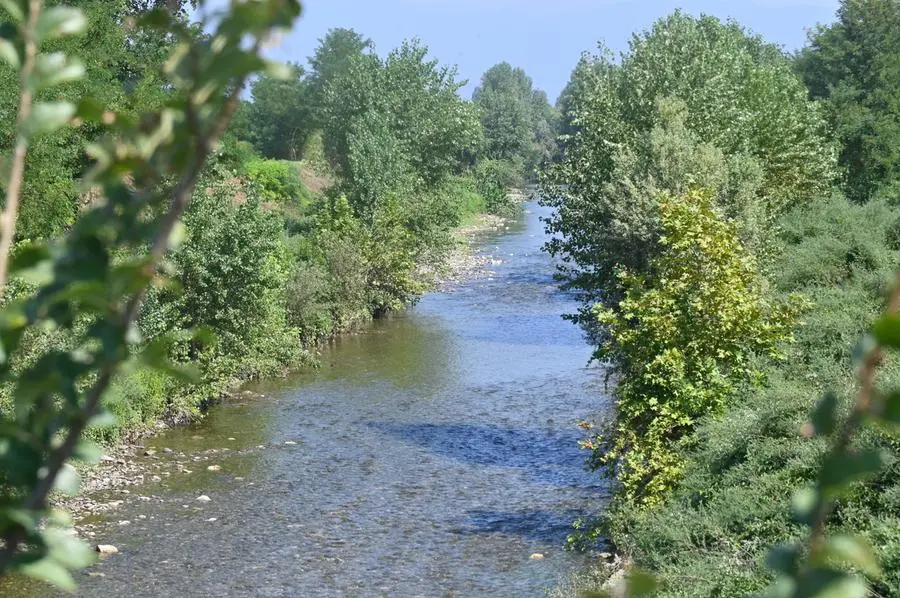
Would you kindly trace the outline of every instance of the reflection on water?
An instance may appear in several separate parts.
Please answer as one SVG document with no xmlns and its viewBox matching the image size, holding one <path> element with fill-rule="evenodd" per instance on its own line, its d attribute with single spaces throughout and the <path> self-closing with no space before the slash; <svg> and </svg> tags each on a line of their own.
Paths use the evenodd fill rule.
<svg viewBox="0 0 900 598">
<path fill-rule="evenodd" d="M 511 233 L 484 238 L 484 249 L 502 261 L 491 278 L 471 283 L 452 293 L 426 296 L 414 310 L 374 324 L 362 334 L 344 338 L 323 350 L 321 369 L 256 387 L 266 397 L 219 406 L 198 426 L 169 432 L 152 443 L 190 456 L 215 448 L 220 471 L 198 470 L 132 491 L 153 497 L 142 502 L 129 495 L 113 517 L 133 522 L 124 528 L 111 524 L 102 530 L 102 542 L 116 544 L 122 551 L 79 577 L 83 596 L 535 596 L 585 559 L 562 550 L 572 519 L 597 511 L 605 494 L 600 478 L 583 470 L 584 455 L 578 450 L 576 419 L 603 406 L 602 374 L 586 366 L 591 352 L 576 328 L 559 317 L 576 306 L 554 287 L 552 263 L 540 250 L 543 236 L 538 207 L 529 204 L 529 212 Z M 17 587 L 17 595 L 47 595 L 46 589 Z M 529 560 L 532 552 L 545 553 L 545 560 Z M 199 494 L 209 495 L 211 502 L 197 503 Z"/>
</svg>

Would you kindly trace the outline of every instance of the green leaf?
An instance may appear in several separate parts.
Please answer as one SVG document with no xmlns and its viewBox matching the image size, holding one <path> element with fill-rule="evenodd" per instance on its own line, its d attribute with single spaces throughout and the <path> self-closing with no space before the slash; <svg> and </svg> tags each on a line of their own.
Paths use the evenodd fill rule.
<svg viewBox="0 0 900 598">
<path fill-rule="evenodd" d="M 68 102 L 46 102 L 36 104 L 28 118 L 21 124 L 20 134 L 29 139 L 37 135 L 54 131 L 65 125 L 72 117 L 75 113 L 75 106 Z"/>
<path fill-rule="evenodd" d="M 839 535 L 828 538 L 823 548 L 821 556 L 826 559 L 850 565 L 872 577 L 878 577 L 881 572 L 876 556 L 871 546 L 861 538 L 845 535 Z"/>
<path fill-rule="evenodd" d="M 766 563 L 769 569 L 789 576 L 795 574 L 797 570 L 799 555 L 799 548 L 795 545 L 781 544 L 771 549 L 767 556 Z"/>
<path fill-rule="evenodd" d="M 74 458 L 90 464 L 95 464 L 99 462 L 103 452 L 100 446 L 96 443 L 82 438 L 77 445 L 73 454 Z"/>
<path fill-rule="evenodd" d="M 886 457 L 883 451 L 874 448 L 865 450 L 832 456 L 823 464 L 821 481 L 822 487 L 832 492 L 840 490 L 852 482 L 866 478 L 879 471 L 886 464 Z"/>
<path fill-rule="evenodd" d="M 69 571 L 56 561 L 50 558 L 44 558 L 44 559 L 18 566 L 19 571 L 26 575 L 49 583 L 67 591 L 75 591 L 77 586 Z"/>
<path fill-rule="evenodd" d="M 57 52 L 50 54 L 42 54 L 37 57 L 34 72 L 29 82 L 31 90 L 37 90 L 82 78 L 85 72 L 85 68 L 82 62 L 76 59 L 68 59 L 64 53 Z"/>
<path fill-rule="evenodd" d="M 49 557 L 70 569 L 81 569 L 90 565 L 96 561 L 96 553 L 82 541 L 72 535 L 66 530 L 58 528 L 48 528 L 41 534 L 49 550 Z"/>
<path fill-rule="evenodd" d="M 817 569 L 800 578 L 796 593 L 794 594 L 795 598 L 866 598 L 868 594 L 868 586 L 865 581 L 855 575 L 826 569 Z"/>
<path fill-rule="evenodd" d="M 0 7 L 4 8 L 9 14 L 15 23 L 22 23 L 25 19 L 25 5 L 24 0 L 0 0 Z"/>
<path fill-rule="evenodd" d="M 883 422 L 895 424 L 900 424 L 900 391 L 894 390 L 885 398 L 880 411 L 876 416 Z"/>
<path fill-rule="evenodd" d="M 807 525 L 811 524 L 816 510 L 820 503 L 821 498 L 819 492 L 813 488 L 806 488 L 796 491 L 792 498 L 792 511 L 796 521 Z"/>
<path fill-rule="evenodd" d="M 269 75 L 270 77 L 281 80 L 289 80 L 297 76 L 296 68 L 290 65 L 277 61 L 265 61 L 265 73 Z"/>
<path fill-rule="evenodd" d="M 18 42 L 20 38 L 18 29 L 10 24 L 7 23 L 0 26 L 0 58 L 3 58 L 9 65 L 18 70 L 21 66 L 21 58 L 19 53 Z"/>
<path fill-rule="evenodd" d="M 75 8 L 64 6 L 54 6 L 42 12 L 36 25 L 35 32 L 37 39 L 41 41 L 67 35 L 72 35 L 84 32 L 88 26 L 88 22 L 83 12 Z"/>
<path fill-rule="evenodd" d="M 105 409 L 102 409 L 89 420 L 88 425 L 91 428 L 96 429 L 109 428 L 118 425 L 118 417 L 110 411 Z"/>
<path fill-rule="evenodd" d="M 833 434 L 837 426 L 837 415 L 838 399 L 836 394 L 832 392 L 827 392 L 816 406 L 812 413 L 811 418 L 816 434 L 820 436 L 827 436 Z"/>
<path fill-rule="evenodd" d="M 54 488 L 70 496 L 74 496 L 78 493 L 80 482 L 80 477 L 76 470 L 70 464 L 64 464 L 59 471 L 54 482 Z"/>
<path fill-rule="evenodd" d="M 872 331 L 873 336 L 880 345 L 895 348 L 900 348 L 900 315 L 894 314 L 883 315 L 873 326 Z"/>
</svg>

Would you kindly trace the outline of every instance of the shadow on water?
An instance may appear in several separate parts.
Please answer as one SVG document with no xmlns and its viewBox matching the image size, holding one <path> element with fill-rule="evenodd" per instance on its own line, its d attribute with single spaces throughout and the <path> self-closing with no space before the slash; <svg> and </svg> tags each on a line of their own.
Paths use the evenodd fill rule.
<svg viewBox="0 0 900 598">
<path fill-rule="evenodd" d="M 597 514 L 585 510 L 569 509 L 564 511 L 536 510 L 513 512 L 484 509 L 474 509 L 466 512 L 466 517 L 459 521 L 454 533 L 465 535 L 486 535 L 490 534 L 513 535 L 561 546 L 573 531 L 573 522 L 578 519 L 588 518 Z"/>
<path fill-rule="evenodd" d="M 455 423 L 396 423 L 370 422 L 369 426 L 407 442 L 427 449 L 434 454 L 470 465 L 517 469 L 543 484 L 581 488 L 602 488 L 597 482 L 597 476 L 590 474 L 581 466 L 585 460 L 585 453 L 579 449 L 577 442 L 581 437 L 576 430 L 547 430 L 536 428 L 505 428 L 489 424 Z"/>
</svg>

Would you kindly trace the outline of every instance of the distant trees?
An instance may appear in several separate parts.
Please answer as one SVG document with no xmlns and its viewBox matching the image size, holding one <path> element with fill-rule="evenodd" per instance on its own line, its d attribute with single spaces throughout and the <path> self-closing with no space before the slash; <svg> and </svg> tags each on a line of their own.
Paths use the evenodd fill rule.
<svg viewBox="0 0 900 598">
<path fill-rule="evenodd" d="M 846 191 L 855 201 L 865 201 L 882 190 L 894 189 L 900 181 L 900 73 L 900 4 L 894 0 L 847 0 L 840 5 L 837 22 L 811 32 L 808 46 L 797 55 L 797 67 L 808 86 L 812 97 L 824 100 L 831 123 L 842 146 L 840 157 Z"/>
<path fill-rule="evenodd" d="M 306 142 L 313 129 L 311 102 L 311 88 L 308 81 L 304 79 L 304 69 L 300 64 L 293 64 L 294 76 L 286 80 L 280 79 L 264 74 L 252 83 L 251 89 L 252 103 L 244 104 L 238 126 L 243 124 L 247 127 L 245 133 L 258 152 L 266 157 L 295 160 L 299 159 Z"/>
<path fill-rule="evenodd" d="M 520 68 L 515 68 L 504 62 L 495 65 L 485 72 L 473 94 L 473 101 L 478 106 L 485 137 L 484 151 L 487 158 L 520 163 L 525 176 L 533 177 L 536 168 L 550 161 L 556 155 L 557 114 L 542 90 L 534 89 L 532 79 Z"/>
</svg>

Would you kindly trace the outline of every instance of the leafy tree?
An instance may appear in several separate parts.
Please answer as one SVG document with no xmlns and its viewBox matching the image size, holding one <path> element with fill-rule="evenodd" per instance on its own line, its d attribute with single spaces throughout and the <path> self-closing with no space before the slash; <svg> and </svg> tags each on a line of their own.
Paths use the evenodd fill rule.
<svg viewBox="0 0 900 598">
<path fill-rule="evenodd" d="M 538 166 L 551 160 L 556 155 L 556 114 L 554 108 L 550 105 L 544 92 L 533 88 L 533 82 L 523 70 L 504 62 L 493 66 L 482 75 L 481 84 L 473 91 L 473 101 L 479 107 L 485 136 L 485 152 L 488 158 L 511 161 L 521 160 L 529 174 Z"/>
<path fill-rule="evenodd" d="M 346 76 L 331 80 L 326 87 L 324 113 L 326 117 L 325 136 L 326 151 L 335 168 L 341 175 L 351 200 L 357 202 L 360 213 L 390 188 L 431 189 L 438 187 L 465 164 L 466 153 L 479 143 L 481 131 L 473 109 L 457 95 L 461 82 L 457 82 L 455 68 L 439 66 L 438 61 L 427 59 L 428 48 L 413 40 L 392 51 L 384 60 L 373 54 L 359 56 L 352 61 Z"/>
<path fill-rule="evenodd" d="M 336 28 L 328 31 L 323 39 L 319 39 L 319 44 L 313 55 L 309 60 L 310 72 L 308 80 L 309 88 L 309 98 L 314 110 L 314 114 L 317 125 L 321 127 L 324 123 L 326 116 L 323 112 L 326 100 L 325 91 L 330 81 L 339 80 L 347 75 L 353 62 L 361 56 L 372 50 L 374 46 L 371 40 L 364 37 L 352 29 Z"/>
<path fill-rule="evenodd" d="M 662 236 L 658 255 L 652 257 L 648 275 L 621 269 L 616 273 L 622 299 L 615 307 L 596 306 L 593 314 L 608 333 L 595 356 L 610 365 L 618 379 L 616 390 L 616 421 L 612 431 L 594 446 L 597 464 L 611 466 L 623 487 L 623 497 L 629 501 L 652 503 L 660 501 L 680 477 L 684 462 L 674 446 L 705 416 L 722 412 L 735 385 L 752 381 L 760 374 L 751 364 L 752 355 L 780 356 L 777 345 L 790 338 L 801 303 L 798 297 L 784 303 L 768 301 L 759 280 L 755 261 L 740 243 L 734 222 L 723 220 L 713 209 L 712 193 L 692 190 L 681 196 L 664 199 L 659 205 Z"/>
<path fill-rule="evenodd" d="M 893 0 L 843 0 L 838 10 L 836 23 L 811 31 L 808 46 L 797 56 L 797 67 L 809 87 L 812 97 L 825 100 L 831 122 L 841 143 L 840 163 L 844 170 L 846 190 L 854 200 L 865 201 L 881 190 L 893 192 L 900 181 L 900 98 L 897 93 L 900 83 L 900 4 Z"/>
<path fill-rule="evenodd" d="M 303 68 L 299 65 L 292 65 L 293 75 L 289 80 L 264 74 L 252 83 L 251 90 L 252 103 L 242 104 L 239 117 L 232 129 L 238 136 L 243 135 L 252 142 L 257 151 L 265 157 L 294 160 L 298 160 L 312 130 L 312 116 L 310 106 L 310 92 L 309 85 L 304 78 Z"/>
<path fill-rule="evenodd" d="M 712 17 L 695 18 L 676 12 L 632 40 L 630 50 L 617 65 L 607 55 L 584 60 L 567 102 L 573 107 L 568 117 L 576 130 L 567 141 L 564 161 L 550 170 L 543 189 L 546 203 L 556 209 L 547 226 L 556 236 L 547 247 L 552 253 L 564 257 L 563 271 L 570 287 L 586 291 L 587 302 L 617 300 L 607 290 L 617 264 L 624 263 L 637 272 L 643 272 L 659 238 L 656 202 L 660 190 L 678 195 L 689 182 L 713 188 L 718 206 L 731 216 L 740 216 L 742 237 L 753 247 L 765 246 L 764 240 L 774 218 L 792 206 L 811 201 L 828 188 L 835 175 L 835 156 L 826 139 L 824 118 L 781 52 L 732 23 L 723 23 Z"/>
</svg>

